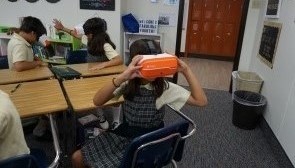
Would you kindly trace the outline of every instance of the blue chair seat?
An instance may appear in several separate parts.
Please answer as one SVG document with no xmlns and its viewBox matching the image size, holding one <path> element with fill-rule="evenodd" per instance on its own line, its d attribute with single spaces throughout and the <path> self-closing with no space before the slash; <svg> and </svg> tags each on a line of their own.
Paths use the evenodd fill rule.
<svg viewBox="0 0 295 168">
<path fill-rule="evenodd" d="M 162 167 L 169 164 L 173 161 L 181 161 L 185 141 L 180 138 L 186 135 L 189 127 L 189 122 L 185 121 L 186 120 L 182 120 L 178 122 L 165 127 L 155 131 L 148 133 L 134 139 L 128 147 L 124 155 L 124 157 L 121 163 L 120 168 L 131 168 L 135 167 L 146 168 L 153 168 Z"/>
<path fill-rule="evenodd" d="M 32 149 L 31 152 L 31 154 L 24 154 L 11 157 L 0 161 L 0 167 L 3 168 L 44 168 L 48 166 L 47 164 L 47 160 L 46 155 L 42 150 L 36 149 Z"/>
<path fill-rule="evenodd" d="M 0 56 L 0 69 L 8 69 L 9 67 L 8 63 L 8 59 L 6 55 L 4 56 Z"/>
<path fill-rule="evenodd" d="M 86 59 L 88 54 L 87 50 L 77 50 L 73 51 L 70 51 L 68 52 L 66 60 L 67 64 L 75 64 L 86 63 Z"/>
</svg>

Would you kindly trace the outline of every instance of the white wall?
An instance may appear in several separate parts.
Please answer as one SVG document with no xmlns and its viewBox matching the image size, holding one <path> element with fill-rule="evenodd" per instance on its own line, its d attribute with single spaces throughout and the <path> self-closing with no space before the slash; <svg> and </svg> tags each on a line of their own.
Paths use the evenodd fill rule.
<svg viewBox="0 0 295 168">
<path fill-rule="evenodd" d="M 184 4 L 184 10 L 183 19 L 182 32 L 181 41 L 181 45 L 180 52 L 185 52 L 186 38 L 187 28 L 188 18 L 189 4 L 189 0 L 183 0 L 185 1 Z"/>
<path fill-rule="evenodd" d="M 52 24 L 52 19 L 55 18 L 59 19 L 63 22 L 66 27 L 72 27 L 94 16 L 98 16 L 105 19 L 108 24 L 108 32 L 111 38 L 116 45 L 119 53 L 123 54 L 123 47 L 122 49 L 123 41 L 123 31 L 121 21 L 121 16 L 128 13 L 133 13 L 136 18 L 158 18 L 159 13 L 175 13 L 175 20 L 177 24 L 178 10 L 178 5 L 174 5 L 170 6 L 163 4 L 164 0 L 158 0 L 158 3 L 151 3 L 150 0 L 121 0 L 115 0 L 116 6 L 115 11 L 89 10 L 81 10 L 79 4 L 79 0 L 62 0 L 57 3 L 49 3 L 44 0 L 40 0 L 35 3 L 30 3 L 23 0 L 19 0 L 13 3 L 6 0 L 0 0 L 0 25 L 14 26 L 19 27 L 19 22 L 18 18 L 29 15 L 37 17 L 45 24 Z M 175 52 L 176 35 L 177 29 L 176 25 L 173 27 L 159 27 L 159 33 L 162 33 L 164 38 L 164 45 L 163 50 L 173 53 Z"/>
<path fill-rule="evenodd" d="M 162 47 L 163 51 L 166 51 L 174 54 L 175 50 L 176 37 L 177 29 L 178 5 L 171 5 L 171 6 L 163 4 L 164 0 L 160 0 L 156 3 L 151 3 L 151 1 L 149 0 L 127 0 L 123 2 L 125 6 L 126 5 L 127 10 L 122 10 L 126 12 L 127 13 L 122 12 L 123 16 L 125 14 L 132 13 L 136 19 L 142 18 L 143 19 L 158 19 L 159 13 L 170 14 L 175 14 L 175 19 L 176 23 L 175 26 L 171 27 L 167 27 L 159 26 L 159 28 L 158 32 L 162 34 L 164 39 L 164 44 Z"/>
<path fill-rule="evenodd" d="M 243 43 L 240 61 L 239 70 L 245 70 L 257 72 L 264 80 L 264 85 L 261 93 L 266 96 L 268 103 L 265 115 L 265 118 L 293 163 L 295 166 L 295 131 L 293 131 L 295 116 L 295 48 L 295 27 L 294 23 L 295 15 L 295 0 L 283 0 L 281 11 L 280 18 L 272 21 L 283 23 L 281 34 L 274 63 L 273 69 L 271 69 L 259 60 L 257 56 L 259 44 L 264 18 L 267 0 L 251 0 L 250 2 Z M 12 3 L 5 0 L 0 0 L 0 25 L 19 26 L 18 17 L 30 15 L 40 18 L 44 24 L 50 23 L 54 17 L 62 20 L 65 26 L 72 27 L 77 24 L 80 23 L 93 16 L 99 16 L 107 20 L 108 26 L 108 32 L 117 46 L 117 51 L 122 53 L 122 38 L 121 13 L 124 14 L 131 12 L 138 18 L 142 17 L 157 18 L 160 12 L 178 14 L 178 6 L 167 6 L 162 4 L 164 0 L 160 0 L 155 4 L 150 3 L 150 0 L 123 0 L 121 5 L 121 0 L 116 0 L 116 11 L 106 11 L 84 10 L 79 10 L 79 1 L 67 0 L 62 0 L 54 4 L 49 3 L 44 0 L 40 0 L 35 3 L 29 3 L 23 0 Z M 159 32 L 164 34 L 164 50 L 174 53 L 175 47 L 177 27 L 160 27 Z M 181 51 L 184 51 L 186 30 L 188 4 L 188 0 L 185 0 L 185 14 L 183 30 Z"/>
<path fill-rule="evenodd" d="M 283 0 L 279 19 L 265 19 L 265 15 L 267 0 L 259 0 L 261 4 L 261 9 L 249 9 L 243 44 L 242 53 L 240 61 L 239 70 L 247 70 L 256 72 L 263 78 L 264 82 L 262 93 L 267 98 L 268 102 L 267 108 L 264 116 L 266 120 L 286 152 L 291 161 L 295 166 L 295 131 L 293 131 L 295 116 L 295 97 L 295 46 L 294 48 L 295 40 L 295 0 Z M 282 23 L 282 29 L 272 69 L 263 63 L 257 56 L 261 34 L 264 20 L 278 22 Z M 251 0 L 250 8 L 253 2 L 259 2 L 256 0 Z M 255 32 L 252 31 L 256 28 Z"/>
<path fill-rule="evenodd" d="M 91 10 L 80 10 L 79 0 L 62 0 L 56 3 L 49 3 L 44 0 L 40 0 L 34 3 L 30 3 L 24 0 L 19 0 L 13 3 L 6 0 L 0 0 L 0 25 L 14 26 L 17 27 L 19 26 L 19 22 L 18 18 L 21 17 L 30 15 L 39 18 L 44 24 L 52 24 L 52 19 L 55 18 L 60 19 L 64 24 L 64 26 L 72 28 L 74 26 L 85 21 L 89 18 L 94 16 L 98 16 L 106 20 L 108 25 L 108 32 L 113 42 L 116 44 L 118 53 L 121 53 L 121 38 L 117 38 L 121 36 L 121 0 L 115 0 L 115 11 Z"/>
</svg>

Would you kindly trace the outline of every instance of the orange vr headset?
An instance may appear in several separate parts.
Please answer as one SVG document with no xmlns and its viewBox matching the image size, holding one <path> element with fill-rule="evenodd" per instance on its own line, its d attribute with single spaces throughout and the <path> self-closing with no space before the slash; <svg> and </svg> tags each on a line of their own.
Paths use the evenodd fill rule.
<svg viewBox="0 0 295 168">
<path fill-rule="evenodd" d="M 143 55 L 143 59 L 137 64 L 142 66 L 142 69 L 141 67 L 140 72 L 143 78 L 148 78 L 146 79 L 152 78 L 163 77 L 175 74 L 177 70 L 178 64 L 178 62 L 177 57 L 166 53 L 162 54 L 152 55 Z"/>
</svg>

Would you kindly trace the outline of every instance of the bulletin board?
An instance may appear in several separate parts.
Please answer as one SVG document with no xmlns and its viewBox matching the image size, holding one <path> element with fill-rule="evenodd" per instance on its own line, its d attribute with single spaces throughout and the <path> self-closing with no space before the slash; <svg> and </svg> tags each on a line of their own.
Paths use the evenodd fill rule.
<svg viewBox="0 0 295 168">
<path fill-rule="evenodd" d="M 266 13 L 266 17 L 269 18 L 279 18 L 280 9 L 282 1 L 283 0 L 268 0 L 267 8 Z"/>
<path fill-rule="evenodd" d="M 264 24 L 261 38 L 259 50 L 258 55 L 265 64 L 267 65 L 271 68 L 273 68 L 274 59 L 276 54 L 277 45 L 279 40 L 280 33 L 282 25 L 281 23 L 265 21 Z"/>
<path fill-rule="evenodd" d="M 80 0 L 80 9 L 98 10 L 104 10 L 115 11 L 115 0 Z"/>
</svg>

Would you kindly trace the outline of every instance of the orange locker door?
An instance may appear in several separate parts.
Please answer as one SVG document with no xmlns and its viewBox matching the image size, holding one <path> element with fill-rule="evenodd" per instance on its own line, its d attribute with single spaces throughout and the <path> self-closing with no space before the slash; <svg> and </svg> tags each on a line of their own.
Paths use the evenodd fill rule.
<svg viewBox="0 0 295 168">
<path fill-rule="evenodd" d="M 231 24 L 229 23 L 224 25 L 224 33 L 223 35 L 224 39 L 223 46 L 223 50 L 222 55 L 231 56 L 229 57 L 234 57 L 236 51 L 237 39 L 237 33 L 236 26 L 235 24 Z"/>
<path fill-rule="evenodd" d="M 212 53 L 211 49 L 212 43 L 212 38 L 213 22 L 203 22 L 201 39 L 200 44 L 200 53 L 205 54 L 210 54 Z"/>
<path fill-rule="evenodd" d="M 203 0 L 193 0 L 195 1 L 190 1 L 191 4 L 192 2 L 192 11 L 191 20 L 201 20 L 202 18 L 202 5 L 203 1 L 202 3 Z"/>
<path fill-rule="evenodd" d="M 216 10 L 215 14 L 216 12 L 215 16 L 215 20 L 218 22 L 223 22 L 227 20 L 227 9 L 226 9 L 228 2 L 228 0 L 216 0 L 215 5 L 215 12 Z"/>
<path fill-rule="evenodd" d="M 219 55 L 223 55 L 222 51 L 223 45 L 224 36 L 223 38 L 224 26 L 225 25 L 221 22 L 218 23 L 215 23 L 213 26 L 214 31 L 213 29 L 212 44 L 212 54 L 217 56 Z"/>
<path fill-rule="evenodd" d="M 203 0 L 203 20 L 205 21 L 209 21 L 214 20 L 215 9 L 215 5 L 214 0 Z"/>
<path fill-rule="evenodd" d="M 189 40 L 189 45 L 188 49 L 190 53 L 199 53 L 200 49 L 201 37 L 202 25 L 200 21 L 194 21 L 191 26 L 190 31 L 191 36 L 187 37 L 189 38 L 188 42 Z"/>
</svg>

